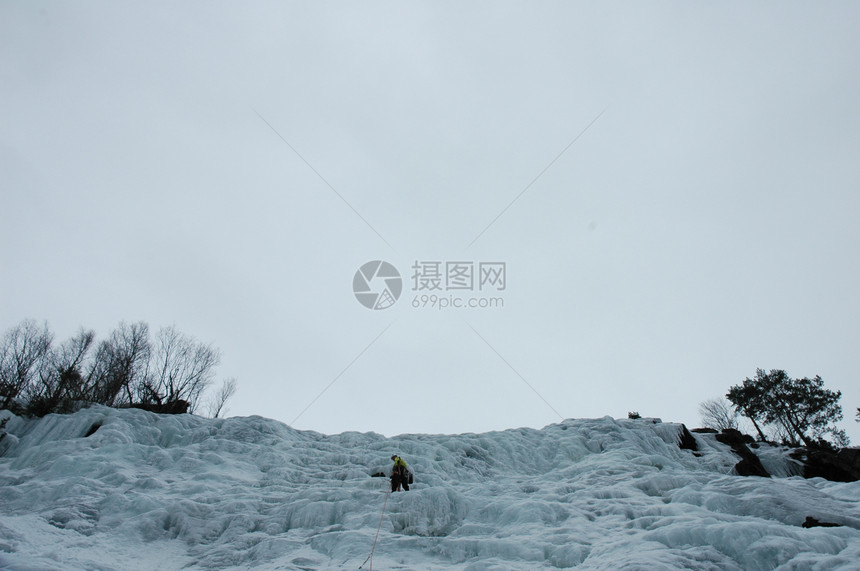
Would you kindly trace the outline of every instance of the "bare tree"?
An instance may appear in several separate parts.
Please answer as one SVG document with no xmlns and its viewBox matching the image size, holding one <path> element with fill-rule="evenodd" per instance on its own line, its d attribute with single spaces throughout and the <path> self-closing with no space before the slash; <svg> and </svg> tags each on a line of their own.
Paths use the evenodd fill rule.
<svg viewBox="0 0 860 571">
<path fill-rule="evenodd" d="M 53 346 L 53 336 L 46 325 L 39 327 L 34 320 L 27 320 L 7 332 L 0 340 L 0 409 L 12 407 L 21 412 L 39 416 L 54 412 L 68 412 L 75 409 L 79 403 L 97 403 L 109 406 L 139 406 L 156 412 L 175 413 L 193 412 L 214 378 L 215 368 L 220 363 L 220 352 L 211 345 L 201 343 L 171 327 L 161 329 L 152 342 L 147 324 L 140 322 L 129 325 L 121 322 L 108 338 L 96 345 L 94 331 L 83 329 L 58 347 Z M 224 413 L 226 403 L 236 391 L 236 379 L 226 379 L 210 404 L 210 412 L 217 417 Z"/>
<path fill-rule="evenodd" d="M 46 324 L 39 328 L 34 320 L 26 320 L 5 333 L 0 347 L 0 408 L 8 408 L 14 399 L 27 392 L 46 374 L 49 363 L 51 345 L 53 337 Z"/>
<path fill-rule="evenodd" d="M 157 335 L 153 352 L 145 379 L 138 389 L 141 404 L 164 406 L 184 401 L 188 403 L 189 413 L 195 409 L 203 392 L 211 383 L 214 376 L 214 368 L 220 363 L 220 352 L 212 346 L 197 342 L 192 338 L 181 333 L 172 326 L 160 330 Z"/>
<path fill-rule="evenodd" d="M 704 401 L 699 404 L 699 411 L 703 425 L 717 430 L 734 429 L 738 428 L 737 412 L 733 410 L 729 403 L 724 399 L 715 398 Z"/>
<path fill-rule="evenodd" d="M 128 406 L 134 404 L 138 386 L 144 382 L 145 376 L 151 353 L 151 345 L 149 335 L 149 328 L 146 323 L 140 322 L 129 325 L 122 321 L 107 340 L 101 342 L 97 351 L 89 385 L 90 401 L 109 406 Z"/>
<path fill-rule="evenodd" d="M 46 386 L 52 399 L 56 400 L 60 399 L 81 400 L 86 399 L 86 382 L 83 374 L 84 366 L 88 359 L 95 337 L 95 332 L 81 328 L 77 334 L 63 343 L 59 348 L 51 352 L 51 361 Z M 43 383 L 47 380 L 43 378 Z"/>
<path fill-rule="evenodd" d="M 58 347 L 49 351 L 47 357 L 47 364 L 40 372 L 38 382 L 32 383 L 28 388 L 28 413 L 43 416 L 52 412 L 67 412 L 73 409 L 74 403 L 87 400 L 86 380 L 83 373 L 95 336 L 94 331 L 81 328 L 77 334 Z"/>
<path fill-rule="evenodd" d="M 234 378 L 229 378 L 224 381 L 212 400 L 209 405 L 209 413 L 211 418 L 219 418 L 222 413 L 226 414 L 227 410 L 225 407 L 226 402 L 235 394 L 237 387 L 237 380 Z"/>
</svg>

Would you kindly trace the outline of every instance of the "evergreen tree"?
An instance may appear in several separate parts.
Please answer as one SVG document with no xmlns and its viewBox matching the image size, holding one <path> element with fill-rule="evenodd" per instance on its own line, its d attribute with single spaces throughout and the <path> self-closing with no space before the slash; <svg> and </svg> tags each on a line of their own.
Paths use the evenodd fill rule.
<svg viewBox="0 0 860 571">
<path fill-rule="evenodd" d="M 787 438 L 790 444 L 797 445 L 801 442 L 807 446 L 814 446 L 824 441 L 824 436 L 830 434 L 837 445 L 847 445 L 847 438 L 844 431 L 835 428 L 835 423 L 844 417 L 839 403 L 841 391 L 834 392 L 824 388 L 821 377 L 792 379 L 782 370 L 767 371 L 758 368 L 755 379 L 746 378 L 741 385 L 732 386 L 726 396 L 738 411 L 750 419 L 762 440 L 766 439 L 760 423 L 771 425 Z"/>
</svg>

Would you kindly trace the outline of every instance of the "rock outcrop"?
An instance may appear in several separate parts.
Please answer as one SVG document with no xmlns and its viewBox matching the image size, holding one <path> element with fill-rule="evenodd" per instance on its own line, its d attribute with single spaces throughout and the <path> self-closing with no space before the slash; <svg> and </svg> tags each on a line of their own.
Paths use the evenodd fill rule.
<svg viewBox="0 0 860 571">
<path fill-rule="evenodd" d="M 837 451 L 822 449 L 799 448 L 791 453 L 791 457 L 803 463 L 803 477 L 808 478 L 820 477 L 831 481 L 844 482 L 852 482 L 860 480 L 860 448 L 844 448 Z"/>
<path fill-rule="evenodd" d="M 807 516 L 805 521 L 800 525 L 805 528 L 820 527 L 838 527 L 842 524 L 840 524 L 829 522 L 822 522 L 815 518 L 811 516 Z"/>
<path fill-rule="evenodd" d="M 698 451 L 698 445 L 695 438 L 687 428 L 686 426 L 682 424 L 679 439 L 679 448 L 693 451 Z"/>
<path fill-rule="evenodd" d="M 741 459 L 734 467 L 738 475 L 747 476 L 771 477 L 759 459 L 746 444 L 753 444 L 753 439 L 735 429 L 725 429 L 720 433 L 715 435 L 716 440 L 722 443 L 729 445 L 732 449 Z"/>
</svg>

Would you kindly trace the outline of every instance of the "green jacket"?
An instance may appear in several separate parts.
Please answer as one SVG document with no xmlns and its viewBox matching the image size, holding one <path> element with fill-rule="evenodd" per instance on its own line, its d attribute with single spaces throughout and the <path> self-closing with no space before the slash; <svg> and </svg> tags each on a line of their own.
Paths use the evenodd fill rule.
<svg viewBox="0 0 860 571">
<path fill-rule="evenodd" d="M 397 472 L 406 473 L 407 469 L 407 464 L 403 459 L 398 456 L 394 461 L 394 471 Z"/>
</svg>

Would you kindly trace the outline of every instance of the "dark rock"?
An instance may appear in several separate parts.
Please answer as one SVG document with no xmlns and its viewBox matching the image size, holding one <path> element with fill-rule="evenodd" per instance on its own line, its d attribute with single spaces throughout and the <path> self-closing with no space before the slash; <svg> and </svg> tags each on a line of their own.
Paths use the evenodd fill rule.
<svg viewBox="0 0 860 571">
<path fill-rule="evenodd" d="M 732 429 L 725 429 L 719 433 L 715 436 L 716 440 L 727 445 L 731 446 L 738 443 L 743 443 L 740 432 L 736 430 Z"/>
<path fill-rule="evenodd" d="M 837 459 L 845 465 L 860 472 L 860 448 L 843 448 L 837 452 Z"/>
<path fill-rule="evenodd" d="M 680 448 L 694 451 L 698 451 L 698 446 L 694 436 L 690 432 L 685 425 L 681 424 L 681 430 L 679 444 Z"/>
<path fill-rule="evenodd" d="M 723 429 L 716 438 L 717 440 L 726 444 L 732 445 L 732 443 L 741 443 L 746 445 L 755 443 L 755 440 L 750 436 L 742 433 L 736 429 Z"/>
<path fill-rule="evenodd" d="M 770 475 L 763 466 L 757 456 L 747 448 L 745 448 L 749 455 L 750 456 L 742 456 L 742 460 L 736 464 L 734 468 L 737 474 L 741 476 L 749 476 L 770 477 Z"/>
<path fill-rule="evenodd" d="M 810 516 L 807 516 L 806 519 L 802 525 L 803 528 L 822 527 L 838 527 L 842 525 L 840 524 L 828 522 L 822 522 Z"/>
<path fill-rule="evenodd" d="M 697 428 L 691 429 L 691 432 L 695 433 L 714 434 L 718 433 L 718 430 L 711 428 L 704 427 L 702 428 Z"/>
<path fill-rule="evenodd" d="M 160 414 L 187 414 L 190 405 L 187 401 L 180 399 L 177 400 L 170 401 L 160 404 L 153 403 L 149 404 L 136 404 L 132 405 L 132 408 L 137 408 Z"/>
<path fill-rule="evenodd" d="M 722 443 L 729 445 L 736 454 L 741 457 L 741 461 L 735 465 L 735 470 L 738 475 L 745 476 L 750 476 L 769 477 L 770 475 L 763 466 L 757 456 L 746 445 L 748 441 L 753 440 L 748 435 L 744 435 L 737 430 L 733 429 L 725 429 L 715 436 L 716 440 Z"/>
<path fill-rule="evenodd" d="M 371 475 L 371 477 L 387 477 L 385 473 L 383 472 L 376 472 Z"/>
<path fill-rule="evenodd" d="M 860 480 L 860 449 L 847 448 L 836 451 L 821 449 L 798 448 L 789 455 L 803 464 L 803 477 L 808 478 L 820 477 L 831 481 L 842 482 L 854 482 Z"/>
</svg>

